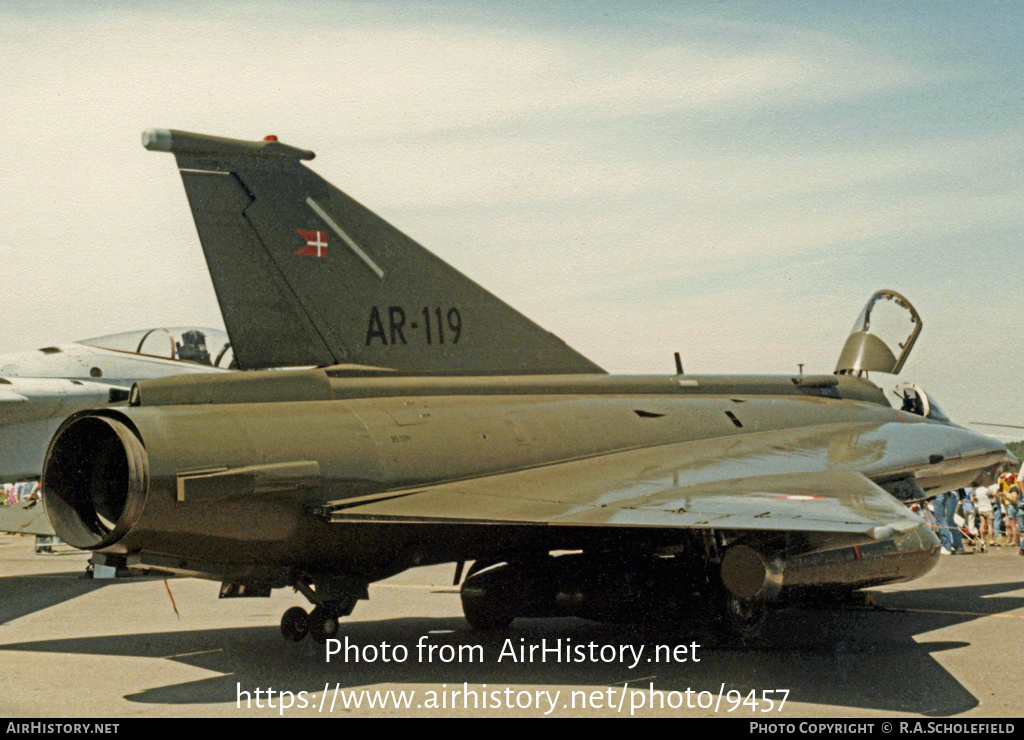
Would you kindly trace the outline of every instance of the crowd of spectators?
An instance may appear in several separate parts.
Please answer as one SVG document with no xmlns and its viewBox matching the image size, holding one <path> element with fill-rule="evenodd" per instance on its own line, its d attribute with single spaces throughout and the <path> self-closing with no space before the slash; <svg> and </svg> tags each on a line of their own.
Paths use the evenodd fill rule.
<svg viewBox="0 0 1024 740">
<path fill-rule="evenodd" d="M 40 485 L 39 481 L 31 481 L 27 482 L 11 483 L 0 484 L 0 503 L 10 505 L 14 505 L 26 500 L 34 498 L 39 498 L 39 491 Z"/>
<path fill-rule="evenodd" d="M 938 533 L 943 554 L 964 554 L 969 546 L 976 552 L 986 552 L 990 547 L 1014 547 L 1020 555 L 1024 556 L 1022 537 L 1024 530 L 1024 507 L 1022 499 L 1022 481 L 1016 474 L 1007 472 L 1001 475 L 994 485 L 960 489 L 938 495 L 924 508 L 919 508 L 919 512 Z"/>
</svg>

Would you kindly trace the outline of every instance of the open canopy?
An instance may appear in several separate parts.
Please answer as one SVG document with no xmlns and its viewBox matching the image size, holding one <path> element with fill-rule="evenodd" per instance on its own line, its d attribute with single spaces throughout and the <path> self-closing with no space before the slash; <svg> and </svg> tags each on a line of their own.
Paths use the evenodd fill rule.
<svg viewBox="0 0 1024 740">
<path fill-rule="evenodd" d="M 917 312 L 907 299 L 892 290 L 880 290 L 870 298 L 857 320 L 842 350 L 835 373 L 857 375 L 870 371 L 898 374 L 903 366 L 922 329 L 922 322 Z"/>
</svg>

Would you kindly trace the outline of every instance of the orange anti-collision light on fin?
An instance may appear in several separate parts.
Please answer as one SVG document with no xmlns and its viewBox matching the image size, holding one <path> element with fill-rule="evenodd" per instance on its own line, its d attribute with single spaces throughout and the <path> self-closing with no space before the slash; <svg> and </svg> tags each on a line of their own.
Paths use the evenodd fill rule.
<svg viewBox="0 0 1024 740">
<path fill-rule="evenodd" d="M 274 142 L 278 141 L 278 137 L 275 135 L 268 135 L 264 137 L 264 141 L 273 142 Z"/>
</svg>

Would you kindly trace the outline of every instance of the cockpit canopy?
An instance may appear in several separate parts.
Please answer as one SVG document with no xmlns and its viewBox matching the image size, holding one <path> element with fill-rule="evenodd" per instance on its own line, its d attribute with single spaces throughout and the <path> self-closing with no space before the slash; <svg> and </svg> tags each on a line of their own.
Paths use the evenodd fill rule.
<svg viewBox="0 0 1024 740">
<path fill-rule="evenodd" d="M 875 371 L 896 374 L 901 370 L 922 329 L 922 323 L 919 315 L 907 299 L 892 290 L 880 290 L 870 298 L 856 322 L 842 350 L 835 373 L 859 376 L 868 371 Z"/>
<path fill-rule="evenodd" d="M 933 398 L 926 393 L 919 385 L 910 383 L 900 383 L 892 390 L 902 404 L 899 410 L 939 421 L 950 422 L 949 418 Z"/>
<path fill-rule="evenodd" d="M 181 361 L 222 368 L 230 367 L 234 359 L 227 333 L 222 330 L 198 327 L 171 327 L 134 331 L 85 339 L 78 342 L 83 345 L 141 355 Z"/>
</svg>

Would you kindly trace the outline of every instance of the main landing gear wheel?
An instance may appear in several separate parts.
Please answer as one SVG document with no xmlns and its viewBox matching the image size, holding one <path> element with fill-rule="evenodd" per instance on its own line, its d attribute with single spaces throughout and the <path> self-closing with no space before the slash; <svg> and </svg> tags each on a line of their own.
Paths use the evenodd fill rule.
<svg viewBox="0 0 1024 740">
<path fill-rule="evenodd" d="M 463 587 L 461 594 L 461 599 L 465 618 L 473 629 L 483 631 L 506 629 L 511 623 L 516 615 L 508 600 L 494 594 L 489 593 L 483 588 Z"/>
<path fill-rule="evenodd" d="M 296 606 L 287 610 L 282 617 L 281 622 L 281 631 L 284 637 L 289 641 L 298 642 L 305 638 L 309 630 L 309 616 L 305 610 L 301 607 Z"/>
<path fill-rule="evenodd" d="M 338 630 L 338 617 L 331 611 L 322 606 L 317 606 L 313 610 L 308 619 L 308 631 L 313 640 L 318 643 L 324 643 L 328 639 L 335 637 Z"/>
<path fill-rule="evenodd" d="M 475 563 L 461 588 L 460 593 L 465 618 L 473 629 L 485 631 L 506 629 L 522 611 L 522 603 L 527 586 L 518 569 L 507 563 L 485 565 L 478 569 Z"/>
<path fill-rule="evenodd" d="M 751 647 L 759 645 L 765 640 L 765 631 L 769 615 L 766 603 L 759 599 L 744 599 L 726 592 L 720 606 L 720 621 L 728 637 L 744 646 Z"/>
</svg>

